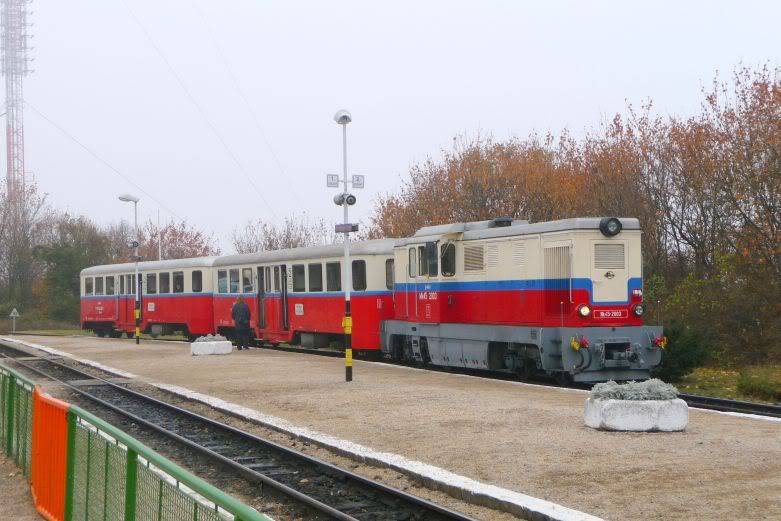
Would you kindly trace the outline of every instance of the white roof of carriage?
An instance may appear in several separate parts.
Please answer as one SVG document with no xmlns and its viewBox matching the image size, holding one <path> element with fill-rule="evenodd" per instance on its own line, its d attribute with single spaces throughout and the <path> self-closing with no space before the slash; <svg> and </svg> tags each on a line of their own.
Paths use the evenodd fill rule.
<svg viewBox="0 0 781 521">
<path fill-rule="evenodd" d="M 182 259 L 177 259 L 150 261 L 138 262 L 139 271 L 145 271 L 166 270 L 196 268 L 211 267 L 218 257 L 212 256 L 210 257 L 202 257 Z M 135 263 L 124 263 L 120 264 L 101 265 L 86 268 L 81 271 L 81 276 L 100 275 L 122 273 L 133 273 L 135 269 Z"/>
<path fill-rule="evenodd" d="M 288 260 L 295 260 L 342 257 L 344 250 L 343 244 L 326 245 L 287 249 L 245 254 L 238 254 L 218 257 L 213 266 L 226 266 L 280 262 Z M 392 255 L 396 239 L 380 239 L 366 241 L 350 242 L 350 255 Z"/>
</svg>

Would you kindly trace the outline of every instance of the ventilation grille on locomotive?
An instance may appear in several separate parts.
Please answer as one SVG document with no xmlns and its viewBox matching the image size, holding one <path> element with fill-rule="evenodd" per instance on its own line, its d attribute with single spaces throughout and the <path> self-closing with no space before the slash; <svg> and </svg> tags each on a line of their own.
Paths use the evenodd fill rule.
<svg viewBox="0 0 781 521">
<path fill-rule="evenodd" d="M 464 245 L 464 270 L 473 272 L 478 271 L 484 271 L 484 249 L 483 245 Z"/>
<path fill-rule="evenodd" d="M 620 243 L 614 244 L 595 244 L 594 268 L 599 269 L 607 270 L 624 269 L 625 267 L 625 249 L 624 244 Z"/>
</svg>

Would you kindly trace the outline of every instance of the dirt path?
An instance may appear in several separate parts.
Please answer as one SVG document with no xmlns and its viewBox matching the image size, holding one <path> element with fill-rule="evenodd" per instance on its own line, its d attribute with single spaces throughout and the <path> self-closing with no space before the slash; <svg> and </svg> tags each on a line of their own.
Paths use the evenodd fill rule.
<svg viewBox="0 0 781 521">
<path fill-rule="evenodd" d="M 13 461 L 0 454 L 0 519 L 11 521 L 38 521 L 42 519 L 35 510 L 28 483 Z"/>
</svg>

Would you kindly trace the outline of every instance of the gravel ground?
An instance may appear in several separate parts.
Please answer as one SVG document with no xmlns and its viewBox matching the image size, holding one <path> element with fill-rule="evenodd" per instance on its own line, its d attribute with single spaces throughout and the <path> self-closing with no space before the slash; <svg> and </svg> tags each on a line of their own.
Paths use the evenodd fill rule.
<svg viewBox="0 0 781 521">
<path fill-rule="evenodd" d="M 26 337 L 21 340 L 42 344 L 134 373 L 150 381 L 170 383 L 231 401 L 327 434 L 431 464 L 491 484 L 497 485 L 610 519 L 781 519 L 781 424 L 691 410 L 689 429 L 685 433 L 656 434 L 594 432 L 582 425 L 584 394 L 356 361 L 354 382 L 343 383 L 343 360 L 257 349 L 222 357 L 190 357 L 186 344 L 144 342 L 139 346 L 119 339 Z"/>
<path fill-rule="evenodd" d="M 41 519 L 34 506 L 29 486 L 20 469 L 16 467 L 15 463 L 0 452 L 0 519 L 19 521 L 40 521 Z"/>
</svg>

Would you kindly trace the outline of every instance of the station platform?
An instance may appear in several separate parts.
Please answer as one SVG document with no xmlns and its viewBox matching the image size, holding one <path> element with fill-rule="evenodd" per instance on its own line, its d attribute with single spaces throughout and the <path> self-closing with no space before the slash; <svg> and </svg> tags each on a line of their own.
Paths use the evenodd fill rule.
<svg viewBox="0 0 781 521">
<path fill-rule="evenodd" d="M 220 356 L 191 357 L 187 343 L 144 341 L 138 346 L 129 340 L 70 337 L 19 336 L 20 342 L 45 346 L 136 375 L 143 382 L 189 390 L 194 398 L 219 404 L 234 404 L 252 416 L 278 418 L 302 432 L 320 433 L 347 451 L 353 446 L 369 448 L 377 454 L 440 469 L 478 483 L 513 491 L 607 519 L 781 519 L 781 422 L 691 409 L 688 431 L 680 433 L 617 433 L 593 431 L 582 424 L 585 392 L 480 378 L 355 360 L 353 382 L 345 383 L 343 359 L 257 349 Z"/>
</svg>

